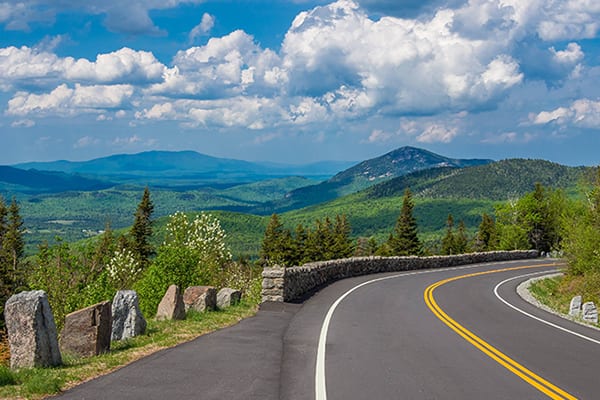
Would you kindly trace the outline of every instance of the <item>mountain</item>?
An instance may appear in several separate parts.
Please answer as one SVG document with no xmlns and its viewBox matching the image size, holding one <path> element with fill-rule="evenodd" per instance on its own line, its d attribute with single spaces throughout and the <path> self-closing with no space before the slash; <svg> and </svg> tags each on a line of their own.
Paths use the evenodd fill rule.
<svg viewBox="0 0 600 400">
<path fill-rule="evenodd" d="M 280 212 L 303 207 L 327 201 L 368 188 L 379 183 L 417 171 L 440 167 L 452 167 L 459 168 L 471 166 L 490 164 L 493 160 L 477 159 L 464 160 L 448 158 L 425 150 L 412 147 L 402 147 L 379 157 L 364 161 L 337 174 L 328 180 L 318 184 L 305 187 L 292 191 L 286 195 L 285 199 L 266 205 L 262 208 L 256 208 L 255 212 L 269 213 L 269 208 Z"/>
<path fill-rule="evenodd" d="M 75 173 L 98 177 L 99 176 L 123 183 L 140 181 L 144 184 L 171 186 L 200 186 L 208 184 L 228 185 L 249 182 L 256 182 L 267 179 L 297 175 L 302 175 L 318 179 L 324 177 L 329 177 L 342 168 L 349 166 L 350 162 L 325 162 L 303 165 L 290 165 L 267 163 L 256 163 L 232 159 L 214 157 L 192 151 L 151 151 L 142 153 L 114 155 L 81 162 L 73 162 L 64 160 L 52 162 L 36 162 L 14 165 L 18 168 Z"/>
<path fill-rule="evenodd" d="M 402 206 L 402 197 L 406 188 L 410 188 L 414 195 L 415 207 L 415 216 L 418 222 L 420 236 L 426 241 L 439 240 L 444 234 L 448 214 L 452 214 L 455 221 L 462 220 L 471 232 L 475 231 L 481 222 L 481 216 L 484 212 L 493 216 L 495 204 L 520 197 L 533 190 L 537 181 L 545 187 L 564 190 L 569 196 L 577 196 L 577 186 L 586 178 L 590 179 L 594 177 L 594 167 L 570 167 L 542 160 L 510 159 L 479 166 L 461 168 L 453 167 L 440 167 L 415 172 L 380 183 L 364 190 L 305 208 L 292 210 L 281 214 L 280 219 L 290 230 L 300 223 L 306 226 L 312 225 L 317 218 L 321 220 L 343 214 L 347 216 L 354 236 L 375 237 L 381 242 L 386 239 L 393 228 Z"/>
<path fill-rule="evenodd" d="M 371 199 L 385 197 L 401 196 L 406 188 L 410 187 L 415 196 L 426 198 L 481 199 L 500 201 L 520 197 L 533 190 L 535 184 L 540 182 L 543 186 L 570 191 L 575 190 L 577 184 L 591 169 L 587 167 L 570 167 L 543 160 L 513 159 L 508 159 L 484 165 L 465 168 L 444 167 L 427 170 L 396 178 L 374 186 L 365 191 L 365 196 Z"/>
<path fill-rule="evenodd" d="M 25 170 L 8 166 L 0 166 L 0 191 L 5 192 L 44 193 L 54 193 L 75 190 L 99 190 L 114 186 L 110 182 L 94 179 L 87 178 L 76 174 L 69 174 L 61 172 L 40 171 L 32 169 Z"/>
</svg>

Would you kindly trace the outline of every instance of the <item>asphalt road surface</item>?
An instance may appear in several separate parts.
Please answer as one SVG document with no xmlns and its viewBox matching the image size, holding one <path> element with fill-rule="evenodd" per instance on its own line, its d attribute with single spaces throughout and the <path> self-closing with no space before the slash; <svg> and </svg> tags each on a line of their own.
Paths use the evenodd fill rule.
<svg viewBox="0 0 600 400">
<path fill-rule="evenodd" d="M 144 359 L 107 376 L 77 387 L 60 397 L 66 399 L 307 399 L 328 400 L 429 399 L 600 399 L 600 331 L 578 325 L 538 309 L 523 301 L 516 293 L 516 286 L 532 274 L 541 274 L 558 269 L 553 260 L 529 260 L 517 262 L 486 264 L 447 269 L 373 275 L 343 280 L 321 290 L 301 305 L 281 304 L 266 304 L 257 316 L 232 327 Z"/>
</svg>

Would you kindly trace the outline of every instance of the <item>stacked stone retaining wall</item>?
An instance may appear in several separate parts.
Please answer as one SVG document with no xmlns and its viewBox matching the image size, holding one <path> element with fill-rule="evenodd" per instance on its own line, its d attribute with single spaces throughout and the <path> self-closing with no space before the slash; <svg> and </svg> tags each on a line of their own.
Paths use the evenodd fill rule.
<svg viewBox="0 0 600 400">
<path fill-rule="evenodd" d="M 288 302 L 300 299 L 316 289 L 338 280 L 351 277 L 376 273 L 417 270 L 421 269 L 442 268 L 471 264 L 499 261 L 505 261 L 537 258 L 539 254 L 534 250 L 529 251 L 502 251 L 479 253 L 473 253 L 462 255 L 422 257 L 360 257 L 311 263 L 300 266 L 285 268 L 264 268 L 262 275 L 263 279 L 262 288 L 262 301 Z"/>
</svg>

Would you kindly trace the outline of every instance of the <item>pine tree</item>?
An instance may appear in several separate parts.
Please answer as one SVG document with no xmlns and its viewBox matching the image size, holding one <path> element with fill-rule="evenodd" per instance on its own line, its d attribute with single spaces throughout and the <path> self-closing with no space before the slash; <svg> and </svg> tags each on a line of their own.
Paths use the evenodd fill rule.
<svg viewBox="0 0 600 400">
<path fill-rule="evenodd" d="M 478 251 L 488 251 L 495 250 L 498 244 L 497 235 L 494 219 L 487 214 L 485 212 L 482 216 L 482 220 L 480 225 L 478 231 L 475 242 L 475 246 Z"/>
<path fill-rule="evenodd" d="M 335 224 L 333 228 L 334 250 L 333 248 L 334 258 L 346 258 L 351 257 L 354 251 L 354 246 L 350 236 L 351 231 L 351 227 L 345 215 L 337 215 Z"/>
<path fill-rule="evenodd" d="M 4 327 L 4 305 L 10 296 L 12 285 L 8 260 L 3 244 L 7 228 L 7 220 L 8 210 L 2 196 L 0 196 L 0 332 Z"/>
<path fill-rule="evenodd" d="M 150 241 L 153 232 L 151 216 L 154 210 L 154 206 L 150 198 L 150 192 L 148 187 L 146 187 L 141 200 L 136 211 L 134 223 L 130 231 L 131 239 L 131 248 L 144 270 L 149 265 L 151 256 L 154 255 L 154 249 Z"/>
<path fill-rule="evenodd" d="M 306 249 L 308 237 L 308 233 L 305 227 L 301 224 L 298 224 L 295 230 L 294 235 L 292 242 L 292 264 L 296 265 L 300 265 L 306 262 L 308 262 Z"/>
<path fill-rule="evenodd" d="M 454 222 L 452 214 L 449 214 L 446 222 L 447 228 L 446 234 L 442 240 L 442 244 L 441 253 L 443 255 L 447 255 L 456 254 L 455 249 L 455 241 L 456 241 L 453 230 L 454 226 Z"/>
<path fill-rule="evenodd" d="M 260 253 L 260 256 L 262 264 L 271 266 L 273 265 L 286 266 L 290 261 L 290 255 L 292 252 L 292 238 L 289 230 L 285 229 L 277 214 L 272 214 L 265 231 Z"/>
<path fill-rule="evenodd" d="M 464 221 L 460 220 L 454 240 L 454 254 L 464 254 L 470 252 L 468 239 L 465 225 Z"/>
<path fill-rule="evenodd" d="M 2 236 L 2 257 L 4 265 L 3 269 L 6 271 L 6 280 L 12 293 L 23 284 L 24 272 L 21 265 L 25 247 L 24 236 L 25 231 L 22 217 L 20 215 L 20 209 L 15 198 L 13 198 L 10 205 L 7 210 L 7 218 Z"/>
<path fill-rule="evenodd" d="M 418 228 L 416 220 L 413 215 L 414 204 L 412 200 L 412 194 L 409 189 L 406 189 L 404 194 L 402 208 L 395 227 L 394 232 L 390 237 L 387 244 L 391 255 L 401 256 L 414 255 L 419 255 L 423 253 L 422 245 L 417 234 Z"/>
</svg>

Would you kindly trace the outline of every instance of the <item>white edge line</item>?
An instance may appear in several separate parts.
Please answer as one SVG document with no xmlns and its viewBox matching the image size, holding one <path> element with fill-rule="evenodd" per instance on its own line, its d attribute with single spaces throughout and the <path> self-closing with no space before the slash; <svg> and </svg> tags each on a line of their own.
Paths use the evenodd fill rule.
<svg viewBox="0 0 600 400">
<path fill-rule="evenodd" d="M 327 395 L 325 373 L 325 357 L 327 336 L 330 322 L 337 307 L 346 297 L 356 290 L 362 287 L 373 283 L 400 277 L 439 272 L 477 268 L 493 264 L 499 262 L 491 262 L 489 263 L 481 263 L 473 265 L 445 268 L 423 270 L 412 272 L 407 272 L 375 279 L 364 282 L 350 289 L 337 299 L 330 307 L 323 322 L 319 337 L 317 352 L 317 357 L 315 375 L 315 400 L 327 400 Z M 501 263 L 519 263 L 528 260 L 515 260 L 513 261 L 506 261 Z"/>
<path fill-rule="evenodd" d="M 497 284 L 494 289 L 494 293 L 496 297 L 506 305 L 511 308 L 526 316 L 545 324 L 567 333 L 571 334 L 580 338 L 596 344 L 600 344 L 600 341 L 597 340 L 576 332 L 572 331 L 568 329 L 533 315 L 511 304 L 499 295 L 498 291 L 499 287 L 508 282 L 514 280 L 525 277 L 543 273 L 548 273 L 553 271 L 546 271 L 540 272 L 527 274 L 514 277 L 507 279 Z"/>
</svg>

